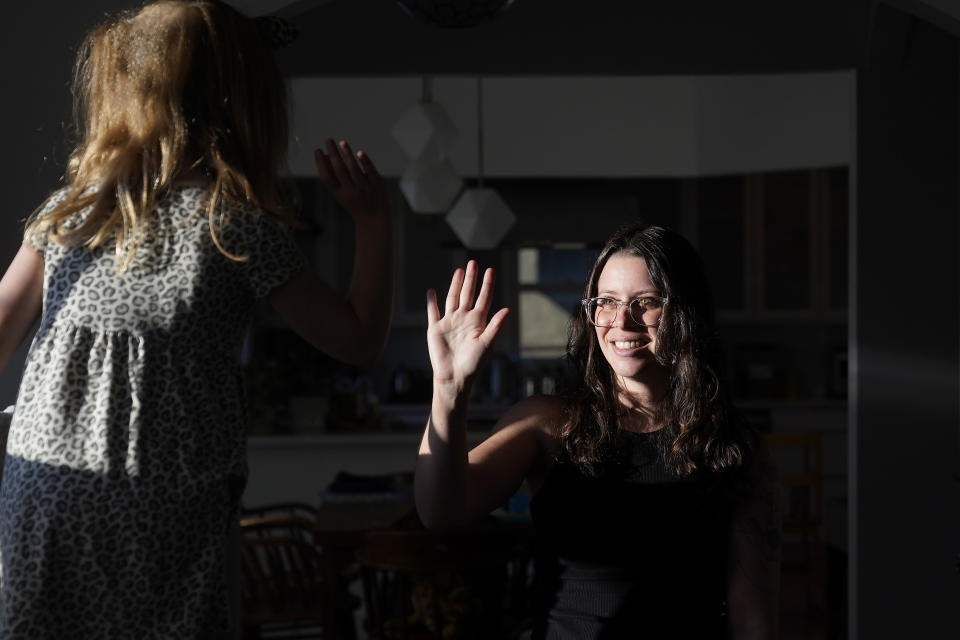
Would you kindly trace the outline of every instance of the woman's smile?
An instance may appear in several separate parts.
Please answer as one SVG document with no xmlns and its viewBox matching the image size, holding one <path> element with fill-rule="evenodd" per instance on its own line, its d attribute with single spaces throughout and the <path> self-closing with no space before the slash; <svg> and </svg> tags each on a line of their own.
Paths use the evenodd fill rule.
<svg viewBox="0 0 960 640">
<path fill-rule="evenodd" d="M 613 345 L 614 351 L 617 355 L 629 357 L 629 356 L 633 355 L 650 344 L 649 340 L 610 340 L 609 342 Z"/>
<path fill-rule="evenodd" d="M 620 306 L 612 326 L 595 326 L 601 351 L 610 366 L 619 377 L 637 382 L 651 382 L 650 376 L 661 377 L 663 372 L 655 365 L 657 326 L 645 326 L 634 319 L 625 306 Z M 661 295 L 652 282 L 644 258 L 629 254 L 617 254 L 610 257 L 598 278 L 597 295 L 619 301 L 631 300 L 646 295 Z"/>
</svg>

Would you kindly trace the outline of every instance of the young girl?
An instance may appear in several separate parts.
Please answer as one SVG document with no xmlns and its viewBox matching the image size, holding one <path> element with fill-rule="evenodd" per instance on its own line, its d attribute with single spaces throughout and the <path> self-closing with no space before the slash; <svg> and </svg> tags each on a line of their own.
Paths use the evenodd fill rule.
<svg viewBox="0 0 960 640">
<path fill-rule="evenodd" d="M 0 498 L 0 638 L 215 638 L 230 626 L 225 554 L 246 478 L 243 395 L 239 352 L 256 298 L 266 297 L 283 318 L 313 346 L 349 363 L 368 363 L 378 355 L 386 339 L 392 300 L 391 219 L 385 187 L 370 159 L 341 142 L 315 152 L 319 176 L 355 221 L 356 239 L 353 279 L 345 297 L 311 273 L 286 228 L 285 203 L 278 179 L 288 141 L 286 85 L 254 23 L 222 2 L 160 0 L 93 30 L 79 53 L 74 87 L 80 140 L 70 159 L 65 184 L 29 219 L 23 245 L 0 283 L 0 370 L 39 316 L 41 321 L 27 361 L 10 430 Z"/>
<path fill-rule="evenodd" d="M 433 402 L 416 469 L 415 490 L 418 511 L 427 526 L 456 526 L 504 504 L 525 480 L 533 496 L 530 506 L 537 542 L 534 639 L 558 640 L 662 638 L 774 638 L 776 590 L 769 571 L 777 549 L 770 488 L 764 477 L 757 438 L 733 416 L 720 371 L 710 295 L 698 255 L 680 235 L 658 227 L 632 227 L 614 234 L 600 254 L 586 285 L 582 311 L 574 318 L 568 353 L 575 376 L 561 396 L 533 396 L 518 403 L 501 418 L 490 437 L 468 453 L 465 443 L 466 403 L 475 374 L 507 316 L 505 308 L 488 319 L 494 274 L 488 269 L 476 300 L 477 264 L 455 272 L 441 316 L 433 290 L 428 293 L 428 343 L 434 378 Z"/>
</svg>

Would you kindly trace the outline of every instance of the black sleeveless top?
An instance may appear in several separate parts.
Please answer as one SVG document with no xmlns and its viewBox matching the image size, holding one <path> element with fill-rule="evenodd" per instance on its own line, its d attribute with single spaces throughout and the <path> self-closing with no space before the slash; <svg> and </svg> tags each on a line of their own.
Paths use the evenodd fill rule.
<svg viewBox="0 0 960 640">
<path fill-rule="evenodd" d="M 533 640 L 589 640 L 661 638 L 727 638 L 725 593 L 729 507 L 708 479 L 679 479 L 666 465 L 658 441 L 661 435 L 624 432 L 617 435 L 615 453 L 591 476 L 564 458 L 557 461 L 530 506 L 536 537 L 535 626 Z"/>
</svg>

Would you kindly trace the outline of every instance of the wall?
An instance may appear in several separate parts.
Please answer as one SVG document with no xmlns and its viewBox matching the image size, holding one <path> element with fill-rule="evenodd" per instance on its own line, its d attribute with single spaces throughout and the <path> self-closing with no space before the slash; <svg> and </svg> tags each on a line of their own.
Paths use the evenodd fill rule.
<svg viewBox="0 0 960 640">
<path fill-rule="evenodd" d="M 498 18 L 467 29 L 436 29 L 412 19 L 394 2 L 374 2 L 299 0 L 280 12 L 294 17 L 301 36 L 280 54 L 281 64 L 295 76 L 389 76 L 475 74 L 491 76 L 574 75 L 635 75 L 728 74 L 803 72 L 854 68 L 862 48 L 871 0 L 806 0 L 802 2 L 776 2 L 749 0 L 721 3 L 698 0 L 674 0 L 670 2 L 627 2 L 623 0 L 519 0 Z"/>
<path fill-rule="evenodd" d="M 245 505 L 252 507 L 259 505 L 292 500 L 316 504 L 321 498 L 321 493 L 340 471 L 363 475 L 374 475 L 413 472 L 419 445 L 419 434 L 383 434 L 374 438 L 364 435 L 283 436 L 251 438 L 248 450 L 250 479 L 243 497 Z M 479 434 L 470 434 L 468 441 L 472 444 L 479 443 Z"/>
<path fill-rule="evenodd" d="M 783 75 L 634 77 L 573 77 L 569 76 L 493 77 L 483 79 L 485 174 L 491 177 L 573 177 L 691 176 L 849 164 L 852 157 L 853 73 L 849 71 Z M 404 112 L 422 98 L 420 77 L 296 78 L 292 80 L 295 132 L 290 158 L 291 169 L 295 175 L 314 175 L 312 150 L 327 137 L 343 137 L 371 153 L 384 175 L 401 175 L 408 159 L 389 133 Z M 440 76 L 433 80 L 433 99 L 445 108 L 459 132 L 449 156 L 461 176 L 477 175 L 477 85 L 475 77 Z"/>
<path fill-rule="evenodd" d="M 0 175 L 4 177 L 5 199 L 0 216 L 0 264 L 4 270 L 21 245 L 23 221 L 48 193 L 57 187 L 68 154 L 64 139 L 70 119 L 71 102 L 68 85 L 76 49 L 86 29 L 96 24 L 106 12 L 129 6 L 129 2 L 114 0 L 86 0 L 82 2 L 58 2 L 52 3 L 18 2 L 4 4 L 4 22 L 7 28 L 0 42 L 0 59 L 4 60 L 4 94 L 0 122 L 0 138 L 4 146 L 4 153 L 0 155 Z M 0 377 L 0 408 L 14 402 L 27 347 L 25 343 Z"/>
<path fill-rule="evenodd" d="M 858 75 L 858 199 L 853 256 L 855 309 L 851 318 L 851 470 L 851 638 L 960 637 L 958 555 L 960 551 L 960 452 L 957 426 L 960 421 L 960 276 L 960 230 L 958 226 L 960 158 L 960 56 L 960 20 L 952 34 L 882 2 L 876 15 L 869 63 Z M 888 300 L 906 291 L 916 309 L 907 313 L 894 312 Z"/>
</svg>

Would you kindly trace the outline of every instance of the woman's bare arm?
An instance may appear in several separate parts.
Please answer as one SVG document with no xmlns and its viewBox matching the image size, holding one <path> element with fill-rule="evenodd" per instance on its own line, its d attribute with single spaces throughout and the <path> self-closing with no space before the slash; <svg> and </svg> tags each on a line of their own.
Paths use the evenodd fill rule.
<svg viewBox="0 0 960 640">
<path fill-rule="evenodd" d="M 467 403 L 474 378 L 508 314 L 508 309 L 501 309 L 487 322 L 495 275 L 492 269 L 487 270 L 474 305 L 474 294 L 478 272 L 477 264 L 471 260 L 465 269 L 457 269 L 453 276 L 441 318 L 434 290 L 428 291 L 428 345 L 433 373 L 433 399 L 416 466 L 415 495 L 419 516 L 428 527 L 449 527 L 465 523 L 488 512 L 506 501 L 541 460 L 555 401 L 549 398 L 531 398 L 521 402 L 503 416 L 488 439 L 468 453 L 466 442 Z"/>
<path fill-rule="evenodd" d="M 434 403 L 421 444 L 416 469 L 415 495 L 418 512 L 426 527 L 444 528 L 463 524 L 482 516 L 507 502 L 526 480 L 542 476 L 554 446 L 553 439 L 554 427 L 560 413 L 560 402 L 553 396 L 535 396 L 521 401 L 508 410 L 498 421 L 491 435 L 470 451 L 466 451 L 464 414 L 458 410 L 448 411 L 443 404 Z"/>
</svg>

